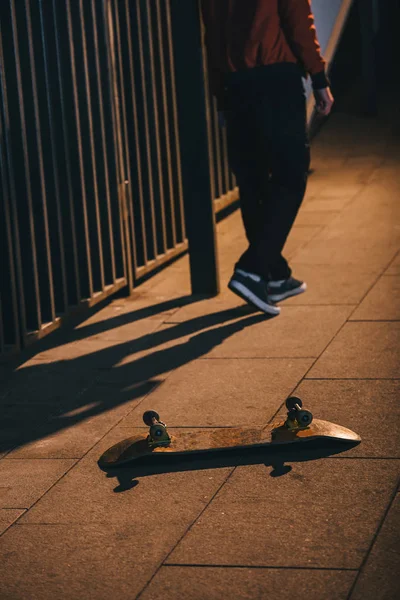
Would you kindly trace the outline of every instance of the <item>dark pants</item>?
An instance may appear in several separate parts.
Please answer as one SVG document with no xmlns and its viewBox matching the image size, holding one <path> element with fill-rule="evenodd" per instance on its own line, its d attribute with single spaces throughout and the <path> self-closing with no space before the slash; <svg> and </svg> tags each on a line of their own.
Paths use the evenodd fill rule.
<svg viewBox="0 0 400 600">
<path fill-rule="evenodd" d="M 231 73 L 226 80 L 229 109 L 227 113 L 227 131 L 229 163 L 239 185 L 242 216 L 249 247 L 240 258 L 236 267 L 261 275 L 266 281 L 284 279 L 291 275 L 291 269 L 281 253 L 304 197 L 310 160 L 310 154 L 306 122 L 306 100 L 301 71 L 297 65 L 286 63 Z"/>
</svg>

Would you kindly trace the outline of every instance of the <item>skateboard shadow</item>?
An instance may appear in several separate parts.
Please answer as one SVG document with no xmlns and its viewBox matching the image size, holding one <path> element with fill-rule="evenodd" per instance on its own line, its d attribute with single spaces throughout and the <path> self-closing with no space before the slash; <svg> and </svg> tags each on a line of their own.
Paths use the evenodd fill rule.
<svg viewBox="0 0 400 600">
<path fill-rule="evenodd" d="M 359 442 L 346 442 L 342 441 L 328 442 L 321 440 L 314 440 L 307 443 L 307 447 L 297 448 L 282 448 L 278 451 L 274 448 L 267 448 L 247 449 L 241 448 L 193 453 L 189 456 L 181 455 L 161 454 L 147 456 L 130 463 L 117 467 L 99 467 L 106 473 L 108 478 L 117 478 L 118 486 L 114 489 L 114 493 L 120 493 L 131 489 L 139 484 L 139 480 L 144 477 L 169 473 L 251 465 L 262 464 L 273 469 L 268 474 L 272 477 L 279 477 L 285 475 L 294 468 L 286 463 L 297 463 L 327 458 L 344 452 L 356 446 Z"/>
</svg>

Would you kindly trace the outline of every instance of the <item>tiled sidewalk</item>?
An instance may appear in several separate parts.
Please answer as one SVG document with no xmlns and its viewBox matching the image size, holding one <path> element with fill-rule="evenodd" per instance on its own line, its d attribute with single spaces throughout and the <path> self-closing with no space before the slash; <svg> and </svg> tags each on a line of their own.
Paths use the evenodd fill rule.
<svg viewBox="0 0 400 600">
<path fill-rule="evenodd" d="M 225 288 L 235 260 L 245 241 L 238 211 L 218 225 L 222 293 L 217 298 L 191 298 L 187 256 L 140 287 L 132 298 L 116 300 L 69 333 L 57 334 L 46 341 L 47 348 L 19 367 L 1 389 L 2 421 L 0 427 L 0 598 L 7 600 L 97 600 L 182 598 L 197 600 L 232 599 L 387 600 L 399 597 L 399 535 L 398 480 L 399 476 L 400 218 L 400 140 L 389 124 L 335 115 L 313 145 L 313 169 L 307 196 L 286 247 L 296 277 L 307 280 L 308 292 L 283 303 L 280 317 L 269 319 L 249 308 Z M 337 422 L 360 433 L 363 443 L 344 453 L 286 455 L 292 470 L 281 477 L 272 477 L 271 457 L 250 454 L 192 462 L 171 461 L 165 468 L 126 468 L 106 475 L 96 463 L 103 450 L 142 427 L 141 412 L 152 407 L 171 428 L 220 427 L 239 424 L 262 426 L 281 410 L 286 396 L 297 392 L 317 417 Z"/>
</svg>

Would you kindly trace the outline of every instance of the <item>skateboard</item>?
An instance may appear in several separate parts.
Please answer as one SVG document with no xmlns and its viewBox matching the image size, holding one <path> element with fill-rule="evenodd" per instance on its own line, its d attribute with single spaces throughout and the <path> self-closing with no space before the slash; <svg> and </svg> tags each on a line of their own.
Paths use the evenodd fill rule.
<svg viewBox="0 0 400 600">
<path fill-rule="evenodd" d="M 151 455 L 170 454 L 179 455 L 219 451 L 237 448 L 252 448 L 290 444 L 297 444 L 318 439 L 358 443 L 362 440 L 356 433 L 342 426 L 326 421 L 315 419 L 310 411 L 303 409 L 301 399 L 296 397 L 289 397 L 286 401 L 287 415 L 262 428 L 238 427 L 228 427 L 212 429 L 198 429 L 170 434 L 165 423 L 161 421 L 157 412 L 150 410 L 143 413 L 143 421 L 149 428 L 149 432 L 130 437 L 117 443 L 102 454 L 98 462 L 100 467 L 115 467 Z"/>
</svg>

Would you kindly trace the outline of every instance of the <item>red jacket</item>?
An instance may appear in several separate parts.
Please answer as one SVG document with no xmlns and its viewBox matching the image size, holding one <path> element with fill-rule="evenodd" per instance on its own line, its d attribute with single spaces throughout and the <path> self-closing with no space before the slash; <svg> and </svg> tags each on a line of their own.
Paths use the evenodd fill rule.
<svg viewBox="0 0 400 600">
<path fill-rule="evenodd" d="M 315 29 L 310 0 L 201 0 L 202 15 L 205 28 L 205 42 L 207 50 L 209 75 L 212 92 L 217 97 L 219 109 L 223 108 L 224 73 L 246 69 L 258 66 L 289 62 L 299 64 L 305 72 L 312 76 L 314 90 L 329 86 L 325 73 L 325 62 L 322 57 Z"/>
</svg>

